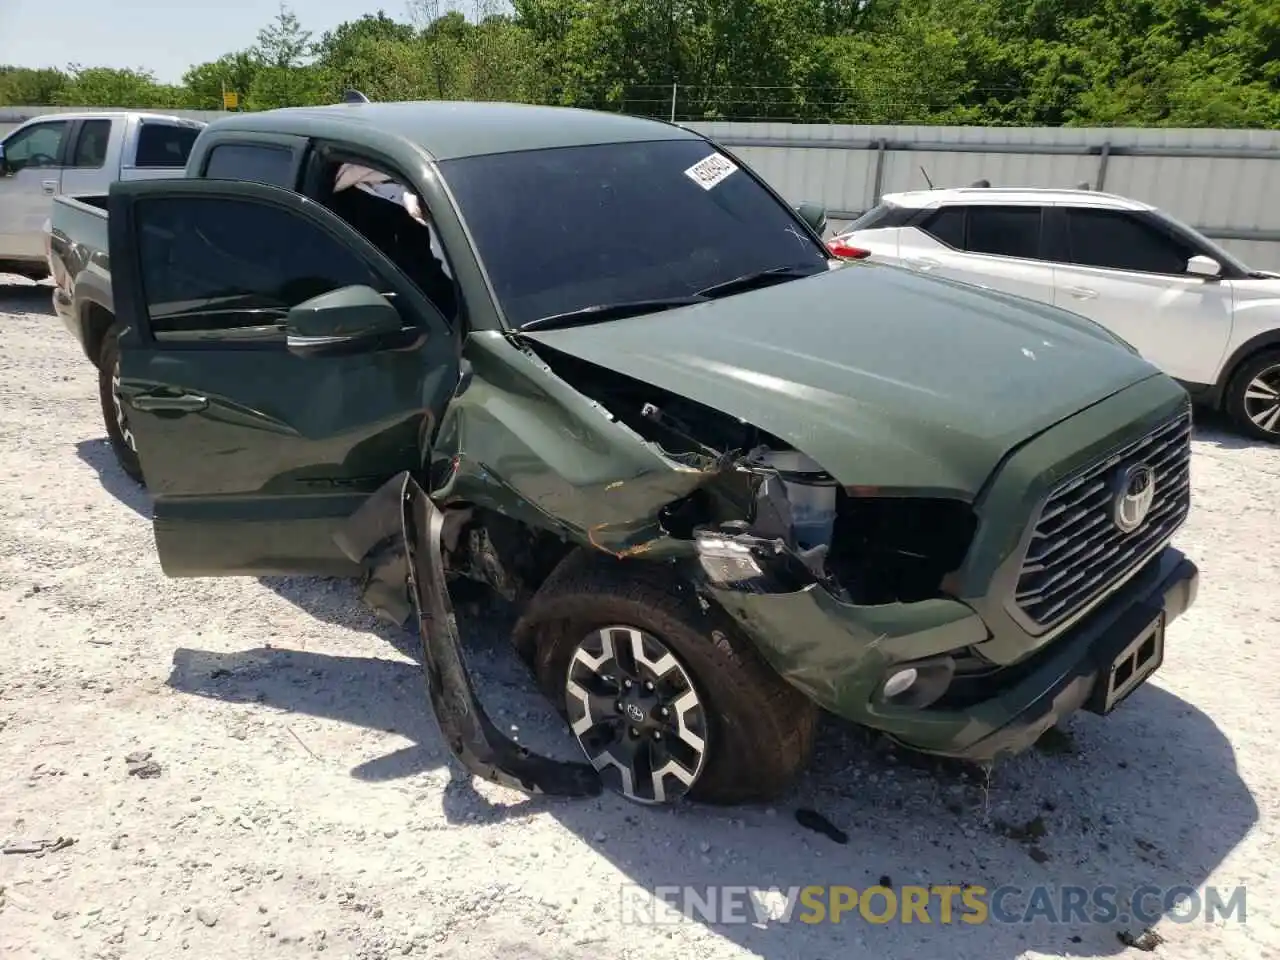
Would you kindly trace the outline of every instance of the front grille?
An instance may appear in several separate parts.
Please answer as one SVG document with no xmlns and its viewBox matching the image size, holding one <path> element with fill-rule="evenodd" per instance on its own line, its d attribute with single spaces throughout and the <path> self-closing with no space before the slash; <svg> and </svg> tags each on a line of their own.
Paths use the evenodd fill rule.
<svg viewBox="0 0 1280 960">
<path fill-rule="evenodd" d="M 1025 555 L 1014 595 L 1015 607 L 1041 632 L 1052 628 L 1086 608 L 1160 549 L 1186 519 L 1190 502 L 1190 445 L 1191 419 L 1189 409 L 1138 440 L 1123 447 L 1057 487 L 1041 510 Z M 1155 485 L 1154 496 L 1144 520 L 1130 532 L 1123 532 L 1114 517 L 1118 481 L 1139 464 L 1152 468 Z"/>
</svg>

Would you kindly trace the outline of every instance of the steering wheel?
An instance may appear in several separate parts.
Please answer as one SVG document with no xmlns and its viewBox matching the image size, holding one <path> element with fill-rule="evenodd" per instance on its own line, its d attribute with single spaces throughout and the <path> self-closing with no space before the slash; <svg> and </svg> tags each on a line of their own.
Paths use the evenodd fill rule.
<svg viewBox="0 0 1280 960">
<path fill-rule="evenodd" d="M 56 165 L 56 158 L 46 154 L 40 153 L 33 153 L 27 159 L 25 166 L 38 166 L 43 167 Z"/>
</svg>

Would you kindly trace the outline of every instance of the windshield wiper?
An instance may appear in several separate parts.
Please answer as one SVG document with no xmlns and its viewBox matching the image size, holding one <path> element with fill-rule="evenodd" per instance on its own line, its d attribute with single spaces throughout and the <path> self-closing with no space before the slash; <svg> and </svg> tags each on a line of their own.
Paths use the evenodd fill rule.
<svg viewBox="0 0 1280 960">
<path fill-rule="evenodd" d="M 710 299 L 735 293 L 743 292 L 787 280 L 802 278 L 827 271 L 827 266 L 817 267 L 806 265 L 782 266 L 750 273 L 699 290 L 696 295 Z"/>
<path fill-rule="evenodd" d="M 521 325 L 518 329 L 522 331 L 542 330 L 572 327 L 651 313 L 704 302 L 709 298 L 696 294 L 689 296 L 657 298 L 597 304 L 562 313 L 536 318 Z"/>
</svg>

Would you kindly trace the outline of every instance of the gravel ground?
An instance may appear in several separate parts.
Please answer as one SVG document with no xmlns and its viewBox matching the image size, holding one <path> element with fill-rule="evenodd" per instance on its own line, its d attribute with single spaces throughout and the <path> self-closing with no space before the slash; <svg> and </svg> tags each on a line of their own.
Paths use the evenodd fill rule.
<svg viewBox="0 0 1280 960">
<path fill-rule="evenodd" d="M 822 735 L 815 770 L 776 808 L 646 810 L 611 796 L 588 802 L 542 802 L 460 776 L 441 744 L 425 703 L 412 634 L 378 625 L 343 580 L 166 580 L 153 553 L 147 496 L 118 472 L 102 433 L 93 372 L 48 308 L 47 288 L 0 286 L 0 629 L 7 648 L 0 693 L 0 957 L 257 959 L 327 952 L 338 957 L 547 958 L 827 958 L 868 955 L 891 959 L 1138 955 L 1129 938 L 1167 958 L 1280 957 L 1280 935 L 1271 914 L 1280 770 L 1274 763 L 1278 684 L 1264 657 L 1280 633 L 1274 601 L 1280 566 L 1274 531 L 1280 492 L 1280 451 L 1251 445 L 1216 427 L 1200 429 L 1194 451 L 1195 508 L 1179 542 L 1203 567 L 1199 604 L 1170 630 L 1165 668 L 1108 722 L 1084 715 L 1035 751 L 983 774 L 897 755 L 858 731 L 831 722 Z M 1247 923 L 1163 920 L 1145 937 L 1142 924 L 910 925 L 776 923 L 623 925 L 622 899 L 628 885 L 872 885 L 889 884 L 1067 885 L 1247 886 Z M 493 613 L 468 619 L 470 655 L 491 714 L 533 746 L 571 755 L 567 738 L 504 645 L 504 620 Z M 794 811 L 815 809 L 849 834 L 846 846 L 799 826 Z M 73 843 L 24 854 L 59 837 Z"/>
</svg>

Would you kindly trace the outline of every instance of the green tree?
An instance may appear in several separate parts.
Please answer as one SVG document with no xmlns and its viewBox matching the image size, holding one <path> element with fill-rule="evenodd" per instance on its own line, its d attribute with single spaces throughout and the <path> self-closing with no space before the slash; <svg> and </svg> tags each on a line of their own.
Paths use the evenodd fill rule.
<svg viewBox="0 0 1280 960">
<path fill-rule="evenodd" d="M 238 93 L 242 100 L 247 97 L 259 72 L 263 69 L 262 62 L 249 50 L 224 55 L 217 60 L 192 66 L 183 76 L 183 86 L 186 92 L 185 101 L 188 106 L 195 109 L 221 109 L 223 105 L 222 95 L 224 91 Z"/>
<path fill-rule="evenodd" d="M 510 0 L 410 0 L 409 23 L 380 11 L 341 24 L 315 40 L 287 4 L 259 33 L 254 47 L 190 67 L 179 88 L 158 83 L 148 71 L 73 66 L 68 72 L 0 67 L 0 103 L 217 107 L 224 87 L 241 94 L 248 109 L 332 102 L 351 86 L 378 100 L 430 98 L 529 100 L 656 115 L 700 118 L 899 123 L 1097 124 L 1280 127 L 1280 2 L 1276 0 L 855 0 Z"/>
<path fill-rule="evenodd" d="M 312 53 L 311 32 L 304 29 L 290 7 L 282 2 L 275 18 L 259 31 L 253 51 L 264 66 L 279 69 L 297 68 Z"/>
<path fill-rule="evenodd" d="M 46 105 L 54 103 L 60 92 L 70 80 L 66 73 L 56 69 L 35 69 L 0 65 L 0 105 Z"/>
<path fill-rule="evenodd" d="M 366 53 L 366 43 L 409 43 L 418 38 L 418 32 L 413 25 L 397 21 L 387 16 L 383 10 L 378 10 L 376 14 L 366 14 L 355 20 L 345 22 L 333 29 L 324 33 L 313 48 L 318 62 L 338 68 L 347 61 L 358 58 Z"/>
<path fill-rule="evenodd" d="M 123 69 L 100 67 L 83 67 L 73 64 L 68 68 L 69 80 L 54 96 L 55 105 L 94 107 L 175 108 L 180 106 L 184 98 L 184 91 L 179 87 L 159 83 L 152 73 L 144 69 Z"/>
<path fill-rule="evenodd" d="M 264 66 L 256 73 L 245 102 L 246 109 L 255 111 L 287 107 L 320 105 L 335 102 L 330 93 L 332 86 L 327 70 L 313 65 L 290 67 Z"/>
</svg>

